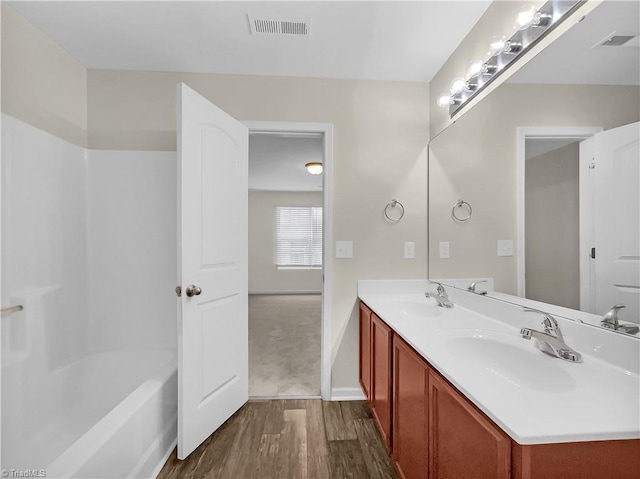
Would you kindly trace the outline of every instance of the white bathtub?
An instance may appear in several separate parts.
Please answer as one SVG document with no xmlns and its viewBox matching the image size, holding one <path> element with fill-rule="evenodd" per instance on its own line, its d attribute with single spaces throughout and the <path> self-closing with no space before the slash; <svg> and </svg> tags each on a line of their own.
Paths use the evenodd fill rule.
<svg viewBox="0 0 640 479">
<path fill-rule="evenodd" d="M 156 474 L 175 443 L 177 432 L 177 365 L 174 350 L 155 350 L 142 352 L 124 351 L 105 352 L 88 355 L 43 376 L 43 383 L 25 387 L 24 399 L 30 397 L 34 388 L 38 390 L 37 404 L 23 403 L 12 426 L 23 428 L 12 434 L 3 434 L 3 448 L 10 441 L 11 446 L 3 454 L 3 468 L 28 469 L 44 469 L 47 478 L 148 478 Z"/>
</svg>

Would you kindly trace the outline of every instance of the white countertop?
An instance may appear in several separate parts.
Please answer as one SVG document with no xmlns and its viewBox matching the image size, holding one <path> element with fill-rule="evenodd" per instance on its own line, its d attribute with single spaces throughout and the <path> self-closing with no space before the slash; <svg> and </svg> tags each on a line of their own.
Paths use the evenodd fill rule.
<svg viewBox="0 0 640 479">
<path fill-rule="evenodd" d="M 533 341 L 527 341 L 518 334 L 523 327 L 542 330 L 538 314 L 525 313 L 513 306 L 451 288 L 446 289 L 455 307 L 450 309 L 438 307 L 435 300 L 425 298 L 424 291 L 435 289 L 425 281 L 359 281 L 359 298 L 469 399 L 519 444 L 535 444 L 640 438 L 640 379 L 638 373 L 640 342 L 635 338 L 599 330 L 594 327 L 558 318 L 566 343 L 583 355 L 583 363 L 573 363 L 549 356 L 535 348 Z"/>
</svg>

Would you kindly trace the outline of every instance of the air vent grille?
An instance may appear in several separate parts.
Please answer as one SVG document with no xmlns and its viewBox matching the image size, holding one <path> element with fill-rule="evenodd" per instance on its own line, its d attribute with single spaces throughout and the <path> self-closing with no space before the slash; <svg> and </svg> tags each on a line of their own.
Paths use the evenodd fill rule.
<svg viewBox="0 0 640 479">
<path fill-rule="evenodd" d="M 311 22 L 302 20 L 284 20 L 257 18 L 247 14 L 249 22 L 252 36 L 253 35 L 286 36 L 309 36 Z"/>
<path fill-rule="evenodd" d="M 610 47 L 638 47 L 638 36 L 631 34 L 618 34 L 612 33 L 591 48 Z"/>
<path fill-rule="evenodd" d="M 629 41 L 630 40 L 634 38 L 634 35 L 614 35 L 606 40 L 600 45 L 605 46 L 619 46 L 623 45 Z"/>
</svg>

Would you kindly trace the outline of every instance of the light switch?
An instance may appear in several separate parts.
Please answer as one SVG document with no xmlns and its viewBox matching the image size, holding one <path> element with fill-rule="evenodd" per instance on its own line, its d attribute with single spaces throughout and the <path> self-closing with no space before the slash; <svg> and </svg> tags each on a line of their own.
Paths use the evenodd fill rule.
<svg viewBox="0 0 640 479">
<path fill-rule="evenodd" d="M 336 241 L 336 258 L 353 258 L 353 241 Z"/>
<path fill-rule="evenodd" d="M 497 240 L 497 257 L 508 257 L 513 256 L 513 240 Z"/>
<path fill-rule="evenodd" d="M 439 245 L 439 257 L 442 259 L 446 259 L 450 258 L 450 244 L 447 240 L 447 242 L 440 242 Z"/>
<path fill-rule="evenodd" d="M 414 259 L 415 257 L 415 242 L 405 242 L 404 245 L 404 259 Z"/>
</svg>

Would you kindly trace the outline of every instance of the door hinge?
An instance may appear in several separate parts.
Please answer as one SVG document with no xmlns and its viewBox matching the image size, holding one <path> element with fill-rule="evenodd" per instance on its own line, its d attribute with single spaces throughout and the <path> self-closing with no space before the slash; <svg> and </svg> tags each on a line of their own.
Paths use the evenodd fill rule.
<svg viewBox="0 0 640 479">
<path fill-rule="evenodd" d="M 177 297 L 181 297 L 182 293 L 182 289 L 181 286 L 176 286 L 175 291 Z"/>
<path fill-rule="evenodd" d="M 597 258 L 596 257 L 596 249 L 597 248 L 593 247 L 591 249 L 590 257 L 593 259 Z"/>
<path fill-rule="evenodd" d="M 589 165 L 589 169 L 595 169 L 595 158 L 592 158 L 592 159 Z"/>
</svg>

